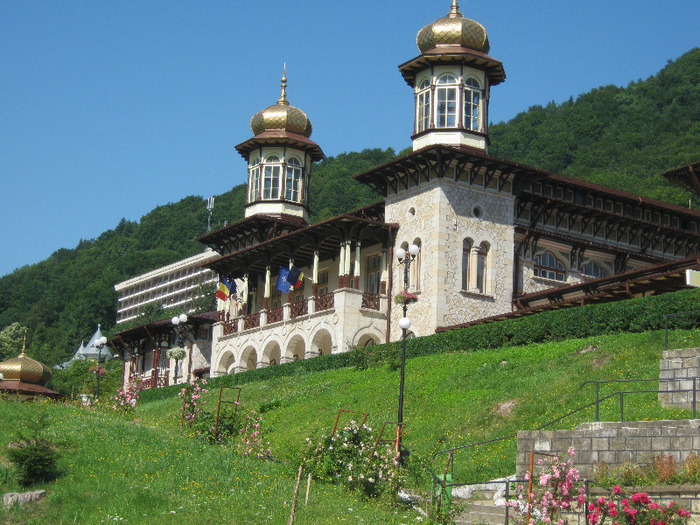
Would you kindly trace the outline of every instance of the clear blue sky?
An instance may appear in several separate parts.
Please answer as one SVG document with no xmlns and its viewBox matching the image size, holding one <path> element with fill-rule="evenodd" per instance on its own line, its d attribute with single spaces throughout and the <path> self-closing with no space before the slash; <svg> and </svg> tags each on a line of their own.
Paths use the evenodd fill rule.
<svg viewBox="0 0 700 525">
<path fill-rule="evenodd" d="M 287 62 L 288 100 L 305 111 L 315 127 L 312 137 L 329 155 L 375 147 L 401 149 L 410 145 L 413 95 L 396 68 L 418 54 L 414 38 L 421 27 L 448 13 L 451 0 L 322 1 L 318 0 L 196 1 L 159 0 L 77 1 L 1 0 L 0 5 L 0 173 L 2 184 L 0 215 L 0 275 L 44 259 L 60 248 L 71 248 L 116 226 L 120 219 L 137 220 L 156 206 L 192 195 L 218 195 L 245 181 L 245 165 L 233 146 L 250 137 L 249 119 L 255 112 L 277 101 L 283 62 Z M 698 45 L 699 2 L 695 0 L 611 0 L 460 1 L 461 13 L 484 24 L 491 42 L 491 55 L 505 63 L 507 81 L 491 90 L 491 121 L 508 120 L 533 105 L 562 101 L 605 84 L 625 85 L 656 73 L 668 62 Z"/>
</svg>

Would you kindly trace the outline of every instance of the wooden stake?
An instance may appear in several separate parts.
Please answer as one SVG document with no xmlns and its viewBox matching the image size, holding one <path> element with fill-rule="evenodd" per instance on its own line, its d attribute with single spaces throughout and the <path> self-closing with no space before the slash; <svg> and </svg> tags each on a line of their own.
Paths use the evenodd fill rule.
<svg viewBox="0 0 700 525">
<path fill-rule="evenodd" d="M 298 497 L 300 483 L 301 483 L 302 472 L 303 470 L 303 465 L 300 465 L 296 484 L 291 513 L 290 518 L 289 525 L 293 525 L 294 521 L 295 510 Z"/>
<path fill-rule="evenodd" d="M 308 501 L 309 497 L 311 482 L 312 475 L 310 472 L 308 475 L 307 483 L 307 487 L 305 501 L 305 505 L 308 505 Z"/>
</svg>

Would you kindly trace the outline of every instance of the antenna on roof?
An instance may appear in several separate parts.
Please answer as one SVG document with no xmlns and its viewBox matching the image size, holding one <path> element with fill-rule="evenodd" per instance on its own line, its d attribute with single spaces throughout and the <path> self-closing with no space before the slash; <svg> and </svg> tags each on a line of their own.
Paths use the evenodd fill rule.
<svg viewBox="0 0 700 525">
<path fill-rule="evenodd" d="M 214 206 L 214 202 L 215 198 L 214 196 L 210 196 L 208 200 L 207 206 L 208 216 L 207 229 L 207 233 L 210 233 L 211 225 L 211 219 Z"/>
</svg>

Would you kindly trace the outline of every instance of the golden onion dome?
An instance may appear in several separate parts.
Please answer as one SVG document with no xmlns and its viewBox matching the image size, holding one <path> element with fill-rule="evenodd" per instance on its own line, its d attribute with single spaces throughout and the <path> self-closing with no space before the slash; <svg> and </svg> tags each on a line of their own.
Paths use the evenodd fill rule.
<svg viewBox="0 0 700 525">
<path fill-rule="evenodd" d="M 290 105 L 286 97 L 286 67 L 283 73 L 280 98 L 276 104 L 256 113 L 252 118 L 250 123 L 251 129 L 255 136 L 264 131 L 281 130 L 302 135 L 308 138 L 312 132 L 312 126 L 310 121 L 303 111 L 295 107 Z"/>
<path fill-rule="evenodd" d="M 485 29 L 479 22 L 463 17 L 459 10 L 457 0 L 453 0 L 451 9 L 449 14 L 422 28 L 417 35 L 416 42 L 421 54 L 437 46 L 460 46 L 488 54 L 490 45 Z"/>
<path fill-rule="evenodd" d="M 52 374 L 50 369 L 45 365 L 31 358 L 26 355 L 24 345 L 21 354 L 17 357 L 5 361 L 0 364 L 0 374 L 2 374 L 4 380 L 17 380 L 28 383 L 38 384 L 42 386 L 48 382 Z"/>
</svg>

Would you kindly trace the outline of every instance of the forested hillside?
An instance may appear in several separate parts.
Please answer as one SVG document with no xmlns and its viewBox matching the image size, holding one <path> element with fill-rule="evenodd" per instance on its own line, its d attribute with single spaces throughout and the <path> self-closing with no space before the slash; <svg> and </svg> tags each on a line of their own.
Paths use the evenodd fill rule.
<svg viewBox="0 0 700 525">
<path fill-rule="evenodd" d="M 633 82 L 627 87 L 604 86 L 559 105 L 535 106 L 506 123 L 494 124 L 490 129 L 492 155 L 687 206 L 689 194 L 669 185 L 658 173 L 700 159 L 700 49 L 695 49 L 666 66 L 659 74 L 644 81 Z M 206 222 L 206 201 L 199 196 L 189 196 L 176 203 L 159 206 L 136 222 L 124 219 L 113 229 L 92 240 L 82 240 L 74 249 L 61 249 L 41 263 L 21 268 L 0 278 L 0 331 L 17 321 L 28 328 L 28 353 L 50 365 L 60 362 L 73 353 L 82 339 L 88 340 L 99 322 L 107 331 L 113 326 L 116 309 L 115 283 L 196 253 L 203 247 L 193 239 L 204 233 Z M 378 196 L 351 179 L 351 175 L 388 161 L 396 155 L 393 150 L 372 149 L 357 153 L 346 153 L 326 159 L 314 167 L 309 203 L 312 223 L 378 200 Z M 240 185 L 217 197 L 212 222 L 214 229 L 243 218 L 245 187 Z M 0 343 L 0 360 L 5 357 Z"/>
<path fill-rule="evenodd" d="M 700 160 L 700 48 L 695 48 L 676 60 L 670 61 L 662 71 L 644 81 L 631 82 L 627 87 L 604 86 L 559 105 L 535 106 L 508 122 L 491 126 L 489 131 L 492 145 L 489 154 L 592 182 L 687 206 L 689 197 L 685 192 L 669 185 L 659 174 L 667 170 Z"/>
</svg>

